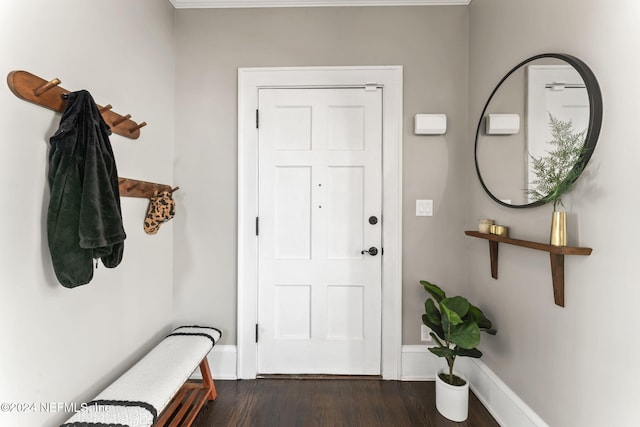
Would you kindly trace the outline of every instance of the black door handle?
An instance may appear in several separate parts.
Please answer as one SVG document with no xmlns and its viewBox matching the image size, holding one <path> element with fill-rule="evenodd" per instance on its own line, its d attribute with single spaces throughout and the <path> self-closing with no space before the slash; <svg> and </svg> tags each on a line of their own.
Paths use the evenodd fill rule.
<svg viewBox="0 0 640 427">
<path fill-rule="evenodd" d="M 372 256 L 376 256 L 378 253 L 378 249 L 375 247 L 371 247 L 367 250 L 363 250 L 362 249 L 361 254 L 369 253 L 368 254 Z"/>
</svg>

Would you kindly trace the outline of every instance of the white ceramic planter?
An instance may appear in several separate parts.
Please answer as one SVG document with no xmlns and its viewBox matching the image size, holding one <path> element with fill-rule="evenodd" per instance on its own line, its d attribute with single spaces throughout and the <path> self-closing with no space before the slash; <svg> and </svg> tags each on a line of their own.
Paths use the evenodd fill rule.
<svg viewBox="0 0 640 427">
<path fill-rule="evenodd" d="M 444 372 L 448 374 L 448 369 L 441 369 L 436 374 L 436 407 L 439 413 L 450 420 L 458 422 L 465 421 L 468 416 L 469 388 L 469 383 L 466 377 L 454 371 L 454 374 L 464 379 L 467 383 L 463 386 L 453 386 L 443 381 L 439 378 L 439 374 Z"/>
</svg>

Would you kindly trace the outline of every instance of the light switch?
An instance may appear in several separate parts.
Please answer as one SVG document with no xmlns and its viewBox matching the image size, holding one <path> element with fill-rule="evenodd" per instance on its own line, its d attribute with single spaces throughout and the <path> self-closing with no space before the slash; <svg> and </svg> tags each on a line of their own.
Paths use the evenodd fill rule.
<svg viewBox="0 0 640 427">
<path fill-rule="evenodd" d="M 433 200 L 416 200 L 416 216 L 433 216 Z"/>
</svg>

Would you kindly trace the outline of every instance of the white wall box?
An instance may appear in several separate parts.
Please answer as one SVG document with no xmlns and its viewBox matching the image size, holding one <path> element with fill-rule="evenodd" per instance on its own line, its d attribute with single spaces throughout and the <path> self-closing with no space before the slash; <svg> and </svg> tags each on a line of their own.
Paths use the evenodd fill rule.
<svg viewBox="0 0 640 427">
<path fill-rule="evenodd" d="M 417 135 L 441 135 L 446 133 L 447 121 L 446 114 L 416 114 L 414 121 L 414 133 Z"/>
<path fill-rule="evenodd" d="M 520 118 L 518 114 L 488 114 L 486 118 L 486 133 L 494 135 L 505 135 L 518 134 L 520 127 Z"/>
</svg>

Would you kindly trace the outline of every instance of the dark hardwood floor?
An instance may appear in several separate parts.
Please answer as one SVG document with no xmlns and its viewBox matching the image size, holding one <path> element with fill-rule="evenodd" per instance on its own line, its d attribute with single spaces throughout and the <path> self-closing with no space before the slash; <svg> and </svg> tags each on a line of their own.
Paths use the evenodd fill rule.
<svg viewBox="0 0 640 427">
<path fill-rule="evenodd" d="M 373 427 L 378 426 L 489 427 L 499 426 L 472 392 L 469 404 L 469 417 L 466 422 L 458 423 L 450 421 L 440 415 L 435 408 L 435 382 L 407 382 L 366 379 L 258 379 L 234 381 L 215 381 L 218 397 L 216 401 L 208 403 L 196 420 L 194 427 L 231 426 L 309 427 L 318 426 Z"/>
</svg>

